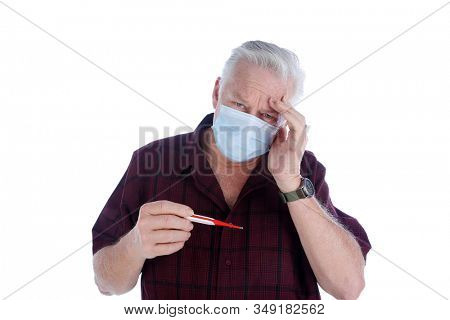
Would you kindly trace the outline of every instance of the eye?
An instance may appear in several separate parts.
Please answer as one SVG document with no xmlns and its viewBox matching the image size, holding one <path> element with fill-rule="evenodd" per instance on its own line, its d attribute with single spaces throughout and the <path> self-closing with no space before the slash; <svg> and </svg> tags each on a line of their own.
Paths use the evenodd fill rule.
<svg viewBox="0 0 450 320">
<path fill-rule="evenodd" d="M 245 108 L 245 105 L 241 104 L 243 103 L 235 102 L 235 105 L 239 108 Z"/>
<path fill-rule="evenodd" d="M 265 116 L 266 119 L 273 120 L 275 117 L 267 113 L 264 113 L 262 114 L 264 118 Z"/>
</svg>

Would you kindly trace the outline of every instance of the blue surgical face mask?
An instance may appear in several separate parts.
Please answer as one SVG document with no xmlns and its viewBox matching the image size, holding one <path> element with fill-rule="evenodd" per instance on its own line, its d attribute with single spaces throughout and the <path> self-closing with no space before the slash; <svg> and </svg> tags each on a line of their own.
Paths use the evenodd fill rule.
<svg viewBox="0 0 450 320">
<path fill-rule="evenodd" d="M 279 128 L 268 123 L 250 114 L 236 110 L 222 104 L 219 107 L 218 113 L 214 120 L 212 128 L 214 133 L 215 143 L 222 154 L 232 161 L 237 162 L 243 162 L 263 154 L 267 152 Z"/>
</svg>

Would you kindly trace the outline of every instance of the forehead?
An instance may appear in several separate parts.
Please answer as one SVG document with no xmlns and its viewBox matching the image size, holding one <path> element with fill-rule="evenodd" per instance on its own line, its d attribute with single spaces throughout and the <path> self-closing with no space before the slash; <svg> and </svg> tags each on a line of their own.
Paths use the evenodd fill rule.
<svg viewBox="0 0 450 320">
<path fill-rule="evenodd" d="M 263 98 L 267 98 L 271 97 L 276 99 L 280 99 L 284 96 L 289 96 L 291 83 L 283 79 L 272 71 L 271 70 L 267 70 L 255 65 L 244 61 L 240 61 L 236 65 L 232 73 L 227 80 L 225 84 L 224 91 L 230 96 L 242 99 L 250 99 L 263 96 Z"/>
</svg>

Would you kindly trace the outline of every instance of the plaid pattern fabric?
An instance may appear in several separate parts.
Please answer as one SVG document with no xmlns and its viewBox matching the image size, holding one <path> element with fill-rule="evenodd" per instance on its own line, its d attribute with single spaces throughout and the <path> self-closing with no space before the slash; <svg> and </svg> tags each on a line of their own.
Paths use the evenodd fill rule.
<svg viewBox="0 0 450 320">
<path fill-rule="evenodd" d="M 208 114 L 194 132 L 179 135 L 151 142 L 134 152 L 128 168 L 100 214 L 92 230 L 94 254 L 103 247 L 114 244 L 136 225 L 140 207 L 144 203 L 159 200 L 168 200 L 190 206 L 195 213 L 212 217 L 244 227 L 243 231 L 194 223 L 191 237 L 182 249 L 175 253 L 146 260 L 142 268 L 141 281 L 141 299 L 320 299 L 317 281 L 306 256 L 286 204 L 282 203 L 274 180 L 267 168 L 267 153 L 263 156 L 244 186 L 232 210 L 227 207 L 222 191 L 202 150 L 200 136 L 204 129 L 212 125 L 213 114 Z M 301 165 L 301 175 L 311 179 L 316 189 L 316 197 L 340 223 L 355 235 L 365 259 L 371 246 L 364 230 L 357 220 L 338 209 L 332 204 L 325 179 L 325 168 L 311 151 L 306 150 Z"/>
</svg>

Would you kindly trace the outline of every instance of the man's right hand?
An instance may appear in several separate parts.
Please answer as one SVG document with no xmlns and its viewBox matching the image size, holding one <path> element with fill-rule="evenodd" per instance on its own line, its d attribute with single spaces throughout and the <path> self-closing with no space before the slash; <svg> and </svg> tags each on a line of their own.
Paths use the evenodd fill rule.
<svg viewBox="0 0 450 320">
<path fill-rule="evenodd" d="M 134 228 L 130 232 L 131 239 L 130 248 L 132 252 L 145 259 L 151 259 L 159 256 L 171 254 L 181 249 L 190 237 L 193 227 L 193 223 L 185 218 L 194 214 L 193 210 L 188 206 L 164 200 L 147 203 L 141 206 L 138 220 Z"/>
</svg>

